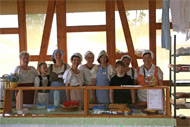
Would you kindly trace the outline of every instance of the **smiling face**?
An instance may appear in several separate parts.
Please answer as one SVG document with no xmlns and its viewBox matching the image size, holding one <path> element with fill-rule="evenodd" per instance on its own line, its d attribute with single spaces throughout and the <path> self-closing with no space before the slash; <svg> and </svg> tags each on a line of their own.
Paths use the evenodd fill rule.
<svg viewBox="0 0 190 127">
<path fill-rule="evenodd" d="M 104 55 L 100 57 L 100 63 L 103 64 L 107 63 L 107 56 Z"/>
<path fill-rule="evenodd" d="M 41 73 L 46 74 L 47 74 L 48 70 L 47 66 L 48 65 L 45 64 L 41 65 L 40 69 L 39 67 Z"/>
<path fill-rule="evenodd" d="M 28 66 L 29 60 L 29 55 L 24 55 L 20 58 L 20 62 L 21 66 Z"/>
<path fill-rule="evenodd" d="M 54 57 L 57 62 L 59 61 L 60 63 L 63 59 L 63 54 L 62 56 L 61 52 L 56 52 L 58 53 L 55 53 Z"/>
<path fill-rule="evenodd" d="M 78 57 L 73 57 L 71 61 L 72 65 L 73 66 L 78 67 L 78 66 L 81 62 L 80 58 Z"/>
<path fill-rule="evenodd" d="M 123 58 L 122 62 L 125 64 L 125 67 L 129 67 L 129 66 L 131 62 L 128 58 Z"/>
<path fill-rule="evenodd" d="M 94 60 L 94 56 L 91 52 L 90 54 L 88 54 L 85 58 L 87 62 L 87 64 L 93 64 Z"/>
<path fill-rule="evenodd" d="M 119 64 L 116 68 L 117 73 L 120 74 L 126 73 L 125 72 L 125 67 L 120 65 Z"/>
<path fill-rule="evenodd" d="M 143 57 L 143 61 L 145 66 L 150 66 L 152 62 L 152 59 L 150 54 L 145 54 Z"/>
</svg>

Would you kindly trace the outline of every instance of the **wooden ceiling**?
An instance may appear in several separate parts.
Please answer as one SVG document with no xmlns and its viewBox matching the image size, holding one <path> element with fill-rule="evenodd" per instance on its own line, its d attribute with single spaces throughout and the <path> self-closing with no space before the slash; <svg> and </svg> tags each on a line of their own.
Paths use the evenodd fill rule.
<svg viewBox="0 0 190 127">
<path fill-rule="evenodd" d="M 67 5 L 66 11 L 67 13 L 78 12 L 92 12 L 101 11 L 105 11 L 105 0 L 67 0 L 66 3 L 66 7 Z M 48 0 L 26 0 L 26 4 L 25 2 L 26 8 L 26 13 L 29 14 L 42 14 L 46 13 L 47 9 Z M 17 4 L 16 0 L 0 0 L 0 15 L 15 14 L 17 14 Z M 142 10 L 147 9 L 148 11 L 148 0 L 124 0 L 124 5 L 126 10 Z M 156 2 L 156 8 L 161 8 L 162 6 L 162 0 L 155 0 Z M 117 7 L 116 5 L 116 9 L 117 11 Z"/>
</svg>

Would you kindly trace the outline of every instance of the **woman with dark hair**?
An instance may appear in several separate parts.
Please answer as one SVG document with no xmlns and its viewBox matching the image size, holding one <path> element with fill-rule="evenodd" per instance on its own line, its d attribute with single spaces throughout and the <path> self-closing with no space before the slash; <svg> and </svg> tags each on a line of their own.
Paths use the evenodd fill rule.
<svg viewBox="0 0 190 127">
<path fill-rule="evenodd" d="M 132 60 L 130 56 L 128 55 L 123 55 L 120 60 L 125 64 L 125 71 L 127 75 L 129 75 L 134 81 L 134 76 L 136 72 L 136 69 L 132 67 L 130 67 L 131 62 Z"/>
<path fill-rule="evenodd" d="M 112 77 L 116 74 L 115 68 L 111 65 L 108 64 L 109 58 L 108 60 L 108 55 L 103 49 L 99 54 L 97 61 L 99 62 L 99 65 L 95 65 L 91 71 L 92 77 L 92 82 L 94 86 L 108 86 L 110 85 L 110 81 Z M 104 90 L 105 89 L 98 89 L 100 90 L 96 90 L 96 96 L 98 103 L 101 103 L 106 104 L 110 103 L 109 95 L 109 91 L 108 89 Z"/>
<path fill-rule="evenodd" d="M 51 64 L 48 69 L 49 71 L 50 78 L 51 82 L 51 85 L 49 86 L 65 86 L 63 79 L 63 75 L 66 69 L 69 69 L 70 67 L 69 65 L 63 62 L 63 58 L 64 54 L 62 50 L 58 49 L 54 50 L 54 51 L 52 55 L 52 60 L 54 63 L 55 64 Z M 60 103 L 64 103 L 62 102 L 66 100 L 66 94 L 65 90 L 59 90 L 60 98 Z M 54 103 L 54 91 L 56 90 L 50 90 L 49 97 L 49 103 L 52 104 Z"/>
<path fill-rule="evenodd" d="M 66 85 L 67 86 L 83 86 L 84 84 L 83 71 L 79 70 L 78 67 L 81 63 L 82 59 L 82 55 L 79 53 L 75 53 L 71 56 L 71 60 L 72 66 L 70 69 L 67 69 L 63 76 L 64 82 Z M 69 90 L 66 90 L 67 100 L 68 101 L 78 101 L 80 105 L 83 105 L 84 99 L 83 91 L 84 93 L 84 91 L 80 89 L 73 89 Z"/>
</svg>

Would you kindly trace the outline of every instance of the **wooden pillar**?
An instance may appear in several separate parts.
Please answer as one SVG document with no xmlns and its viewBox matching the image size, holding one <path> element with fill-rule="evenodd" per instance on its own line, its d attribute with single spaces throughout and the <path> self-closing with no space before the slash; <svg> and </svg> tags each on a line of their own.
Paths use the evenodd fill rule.
<svg viewBox="0 0 190 127">
<path fill-rule="evenodd" d="M 137 58 L 136 60 L 135 52 L 132 39 L 129 27 L 128 21 L 125 10 L 123 0 L 116 0 L 117 2 L 118 9 L 119 11 L 120 17 L 122 24 L 123 29 L 126 42 L 127 48 L 128 48 L 128 52 L 132 59 L 133 59 L 132 62 L 132 66 L 136 68 L 137 66 L 138 68 Z"/>
<path fill-rule="evenodd" d="M 19 30 L 18 28 L 19 34 L 19 49 L 20 53 L 22 51 L 27 51 L 27 39 L 26 24 L 26 19 L 25 4 L 25 0 L 17 0 L 17 4 L 18 16 L 18 24 Z"/>
<path fill-rule="evenodd" d="M 107 47 L 107 52 L 109 56 L 109 61 L 110 59 L 109 63 L 113 65 L 115 65 L 116 57 L 115 39 L 115 0 L 106 0 L 106 31 Z"/>
<path fill-rule="evenodd" d="M 66 25 L 66 0 L 56 0 L 56 8 L 57 24 L 57 33 L 58 49 L 59 49 L 63 50 L 64 54 L 65 54 L 63 59 L 65 60 L 63 61 L 67 63 L 67 40 Z"/>
<path fill-rule="evenodd" d="M 45 58 L 47 53 L 49 42 L 51 31 L 52 26 L 53 18 L 55 7 L 55 1 L 53 0 L 49 0 L 48 3 L 47 11 L 46 16 L 45 24 L 43 33 L 41 45 L 39 59 L 38 58 L 38 63 L 46 61 L 45 60 Z"/>
<path fill-rule="evenodd" d="M 149 49 L 154 53 L 153 64 L 157 65 L 156 64 L 156 0 L 149 0 Z"/>
</svg>

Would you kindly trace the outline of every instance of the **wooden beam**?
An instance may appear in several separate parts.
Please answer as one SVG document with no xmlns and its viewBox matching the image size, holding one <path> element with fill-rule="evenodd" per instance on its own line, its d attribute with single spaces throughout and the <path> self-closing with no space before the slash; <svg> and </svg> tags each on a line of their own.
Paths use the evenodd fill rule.
<svg viewBox="0 0 190 127">
<path fill-rule="evenodd" d="M 19 33 L 19 29 L 17 28 L 0 28 L 0 34 L 18 34 Z"/>
<path fill-rule="evenodd" d="M 110 58 L 109 61 L 110 64 L 115 65 L 116 58 L 116 54 L 115 41 L 116 43 L 115 38 L 115 1 L 110 0 L 106 0 L 106 31 L 107 47 L 107 52 Z"/>
<path fill-rule="evenodd" d="M 153 63 L 154 64 L 156 65 L 156 0 L 149 0 L 149 48 L 153 53 L 154 54 Z"/>
<path fill-rule="evenodd" d="M 124 55 L 129 55 L 129 53 L 120 53 L 116 54 L 116 59 L 122 59 L 120 58 Z M 135 55 L 135 59 L 142 59 L 142 57 Z"/>
<path fill-rule="evenodd" d="M 67 26 L 66 30 L 67 28 L 67 32 L 93 32 L 106 31 L 106 25 L 95 25 L 93 26 Z"/>
<path fill-rule="evenodd" d="M 135 52 L 132 39 L 129 27 L 128 21 L 125 10 L 123 0 L 116 0 L 119 12 L 120 17 L 122 24 L 123 29 L 126 42 L 127 48 L 128 48 L 128 52 L 132 59 L 133 59 L 132 62 L 132 66 L 136 68 L 137 66 L 138 68 L 137 58 L 136 60 Z"/>
<path fill-rule="evenodd" d="M 162 23 L 156 23 L 156 27 L 157 31 L 159 29 L 161 29 L 162 25 Z M 170 21 L 170 29 L 173 29 L 172 24 Z"/>
<path fill-rule="evenodd" d="M 26 19 L 25 4 L 25 0 L 17 0 L 17 6 L 18 14 L 18 18 L 19 34 L 19 48 L 20 52 L 23 51 L 27 51 L 27 36 L 26 23 Z"/>
<path fill-rule="evenodd" d="M 53 0 L 49 0 L 48 3 L 47 11 L 46 16 L 45 24 L 43 34 L 41 46 L 40 51 L 39 60 L 38 58 L 38 63 L 43 62 L 45 61 L 45 57 L 47 53 L 49 42 L 51 31 L 52 26 L 53 18 L 55 7 L 55 1 Z"/>
<path fill-rule="evenodd" d="M 30 57 L 30 61 L 38 61 L 39 57 L 39 55 L 31 55 Z M 45 61 L 53 61 L 51 59 L 51 55 L 46 55 L 45 57 Z"/>
<path fill-rule="evenodd" d="M 64 62 L 68 63 L 67 62 L 67 40 L 66 25 L 66 0 L 56 0 L 56 8 L 57 24 L 57 33 L 58 49 L 59 49 L 63 50 L 64 54 L 65 54 L 63 58 Z"/>
</svg>

